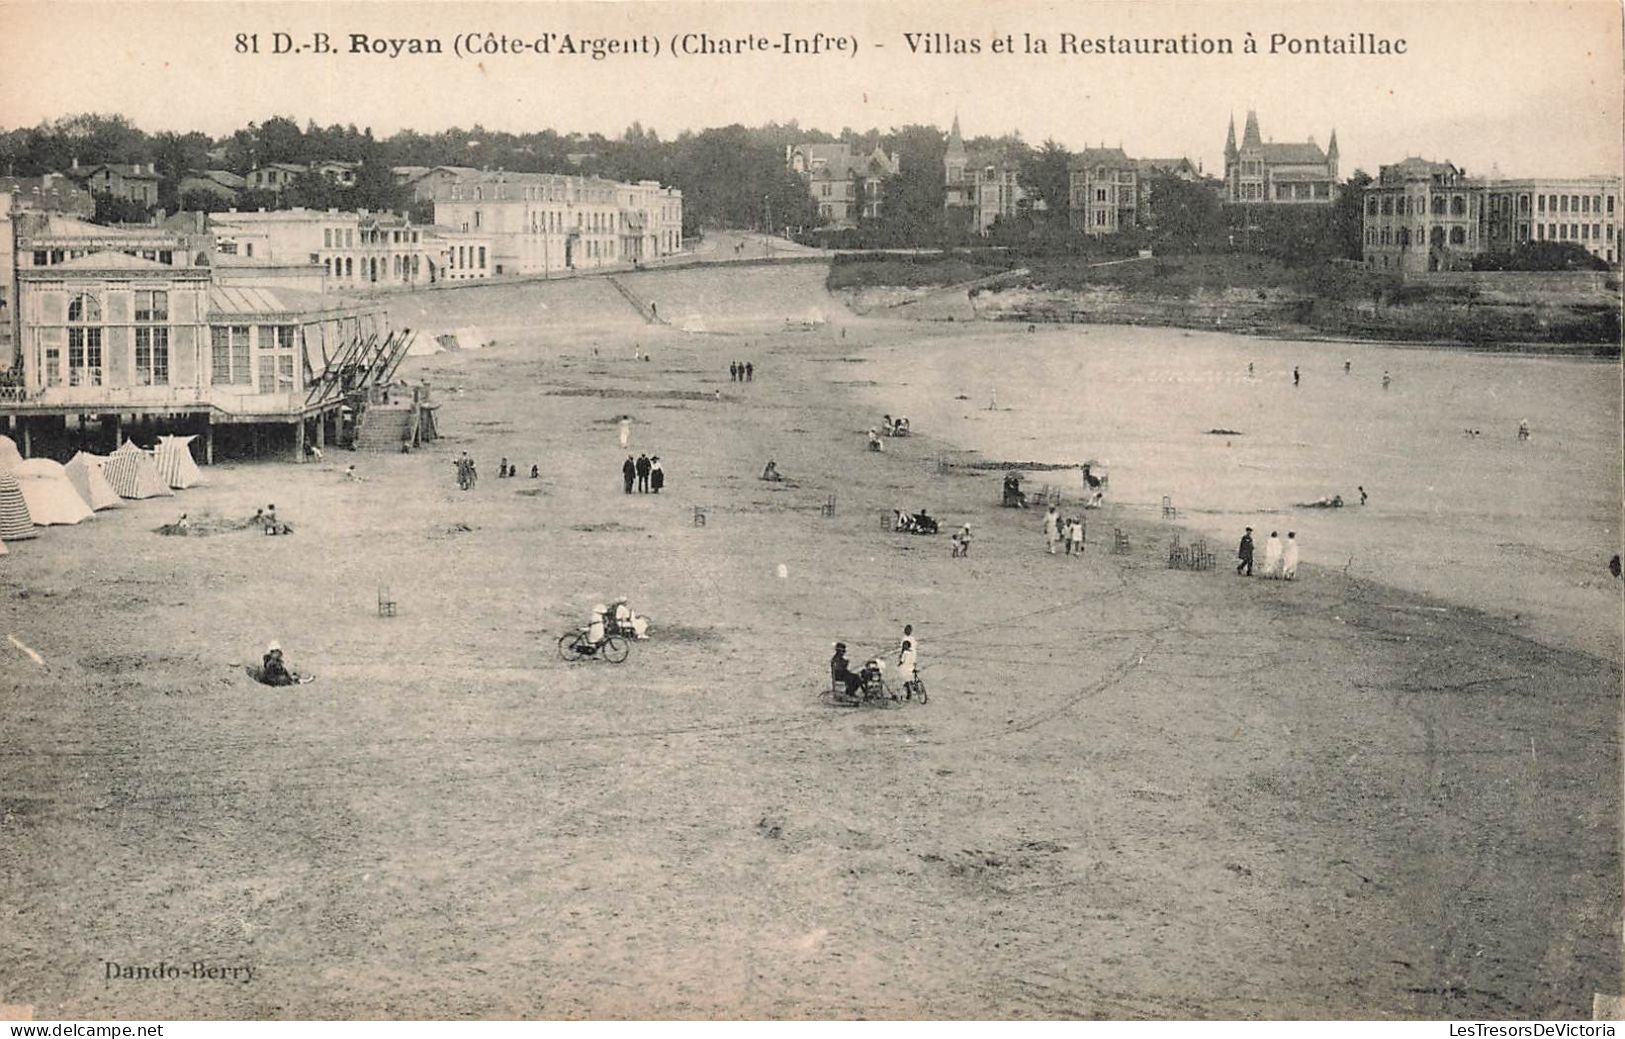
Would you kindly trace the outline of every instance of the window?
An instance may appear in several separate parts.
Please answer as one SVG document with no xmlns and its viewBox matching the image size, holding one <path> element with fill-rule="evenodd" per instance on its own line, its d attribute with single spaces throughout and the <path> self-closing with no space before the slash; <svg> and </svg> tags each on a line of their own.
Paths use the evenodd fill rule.
<svg viewBox="0 0 1625 1039">
<path fill-rule="evenodd" d="M 1454 196 L 1451 202 L 1451 211 L 1453 216 L 1464 216 L 1466 213 L 1466 204 L 1465 199 L 1461 196 Z"/>
<path fill-rule="evenodd" d="M 68 385 L 102 385 L 102 312 L 100 302 L 86 293 L 73 298 L 68 307 Z"/>
<path fill-rule="evenodd" d="M 486 247 L 481 245 L 478 249 L 478 266 L 480 269 L 484 269 L 486 265 Z"/>
<path fill-rule="evenodd" d="M 1613 215 L 1615 211 L 1615 195 L 1608 195 L 1606 198 L 1606 211 L 1609 216 Z"/>
<path fill-rule="evenodd" d="M 167 385 L 169 381 L 169 328 L 161 327 L 136 327 L 135 332 L 135 384 L 140 385 Z"/>
<path fill-rule="evenodd" d="M 1460 245 L 1465 244 L 1466 238 L 1464 229 L 1460 227 L 1450 228 L 1449 239 L 1451 245 Z"/>
<path fill-rule="evenodd" d="M 250 385 L 252 381 L 252 372 L 250 368 L 250 330 L 248 326 L 211 326 L 212 364 L 211 383 L 215 385 Z"/>
<path fill-rule="evenodd" d="M 167 291 L 159 290 L 135 292 L 135 322 L 167 322 L 169 318 L 167 302 Z"/>
<path fill-rule="evenodd" d="M 1560 211 L 1567 212 L 1569 208 L 1569 196 L 1559 196 Z"/>
</svg>

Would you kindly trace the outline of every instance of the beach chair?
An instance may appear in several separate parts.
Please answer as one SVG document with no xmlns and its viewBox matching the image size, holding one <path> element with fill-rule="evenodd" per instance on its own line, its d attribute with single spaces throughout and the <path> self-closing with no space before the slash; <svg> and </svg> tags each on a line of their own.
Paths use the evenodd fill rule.
<svg viewBox="0 0 1625 1039">
<path fill-rule="evenodd" d="M 1171 501 L 1171 497 L 1164 495 L 1161 500 L 1161 510 L 1162 518 L 1167 519 L 1174 519 L 1177 515 L 1177 510 Z"/>
<path fill-rule="evenodd" d="M 1127 554 L 1130 550 L 1129 538 L 1122 532 L 1120 528 L 1114 528 L 1113 546 L 1111 550 L 1113 554 Z"/>
<path fill-rule="evenodd" d="M 377 608 L 379 617 L 395 617 L 397 604 L 390 587 L 385 585 L 378 585 Z"/>
<path fill-rule="evenodd" d="M 824 517 L 834 517 L 836 510 L 836 496 L 832 493 L 820 507 L 820 514 Z"/>
<path fill-rule="evenodd" d="M 1190 546 L 1189 553 L 1189 564 L 1191 569 L 1199 571 L 1212 570 L 1215 565 L 1215 556 L 1209 548 L 1205 539 L 1199 539 Z"/>
<path fill-rule="evenodd" d="M 693 506 L 692 525 L 695 527 L 705 527 L 707 523 L 707 507 L 703 506 Z"/>
<path fill-rule="evenodd" d="M 1189 556 L 1180 539 L 1177 534 L 1170 543 L 1167 562 L 1167 569 L 1183 569 L 1187 567 L 1189 562 Z"/>
</svg>

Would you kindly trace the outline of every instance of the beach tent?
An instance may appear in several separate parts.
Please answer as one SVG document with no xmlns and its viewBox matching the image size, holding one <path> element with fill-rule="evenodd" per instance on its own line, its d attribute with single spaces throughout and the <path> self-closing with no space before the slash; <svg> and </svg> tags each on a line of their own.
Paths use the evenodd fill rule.
<svg viewBox="0 0 1625 1039">
<path fill-rule="evenodd" d="M 4 541 L 0 539 L 0 556 L 8 555 L 9 551 L 5 546 Z"/>
<path fill-rule="evenodd" d="M 0 472 L 8 472 L 23 460 L 15 442 L 8 436 L 0 435 Z"/>
<path fill-rule="evenodd" d="M 825 317 L 821 309 L 815 307 L 809 310 L 803 317 L 802 324 L 810 326 L 816 326 L 825 324 Z"/>
<path fill-rule="evenodd" d="M 473 327 L 458 328 L 454 333 L 458 348 L 464 350 L 478 350 L 487 345 L 487 341 L 480 329 Z"/>
<path fill-rule="evenodd" d="M 19 540 L 36 537 L 37 533 L 25 499 L 17 480 L 7 472 L 0 470 L 0 540 Z"/>
<path fill-rule="evenodd" d="M 207 482 L 192 457 L 190 443 L 195 436 L 160 436 L 154 451 L 155 463 L 160 475 L 169 487 L 179 489 L 189 488 Z"/>
<path fill-rule="evenodd" d="M 23 461 L 14 468 L 11 474 L 19 485 L 33 523 L 39 526 L 76 524 L 93 516 L 93 512 L 68 479 L 61 464 L 49 459 L 37 458 Z"/>
<path fill-rule="evenodd" d="M 103 458 L 79 451 L 63 468 L 67 477 L 81 497 L 95 512 L 121 504 L 121 500 L 102 473 Z"/>
<path fill-rule="evenodd" d="M 445 348 L 440 343 L 437 336 L 419 334 L 413 337 L 407 349 L 407 356 L 429 356 L 443 352 Z"/>
<path fill-rule="evenodd" d="M 114 490 L 123 498 L 141 499 L 159 496 L 172 496 L 173 492 L 164 481 L 148 453 L 127 440 L 107 457 L 102 466 L 103 474 Z"/>
<path fill-rule="evenodd" d="M 702 333 L 707 331 L 704 320 L 699 314 L 690 314 L 683 321 L 681 328 L 682 332 L 693 333 Z"/>
</svg>

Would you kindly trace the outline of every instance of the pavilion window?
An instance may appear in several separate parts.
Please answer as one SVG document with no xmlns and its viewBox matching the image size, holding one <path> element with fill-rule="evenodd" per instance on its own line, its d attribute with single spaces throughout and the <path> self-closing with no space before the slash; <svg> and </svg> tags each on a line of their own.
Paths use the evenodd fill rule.
<svg viewBox="0 0 1625 1039">
<path fill-rule="evenodd" d="M 68 385 L 102 385 L 102 311 L 100 303 L 94 296 L 82 294 L 73 298 L 68 307 Z"/>
<path fill-rule="evenodd" d="M 250 327 L 245 326 L 211 326 L 211 358 L 212 362 L 211 383 L 217 385 L 251 385 L 253 378 L 251 366 Z"/>
</svg>

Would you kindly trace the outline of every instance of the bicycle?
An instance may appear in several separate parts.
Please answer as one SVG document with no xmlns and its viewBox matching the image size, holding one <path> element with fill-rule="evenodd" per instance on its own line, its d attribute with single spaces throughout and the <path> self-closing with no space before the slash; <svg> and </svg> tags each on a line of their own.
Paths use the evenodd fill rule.
<svg viewBox="0 0 1625 1039">
<path fill-rule="evenodd" d="M 913 680 L 903 682 L 904 699 L 924 704 L 928 703 L 928 694 L 926 684 L 923 679 L 920 667 L 916 665 Z"/>
<path fill-rule="evenodd" d="M 600 642 L 593 642 L 589 637 L 587 628 L 560 636 L 557 646 L 560 657 L 567 662 L 574 662 L 582 659 L 595 657 L 616 664 L 626 661 L 630 651 L 630 642 L 619 635 L 608 635 Z"/>
</svg>

